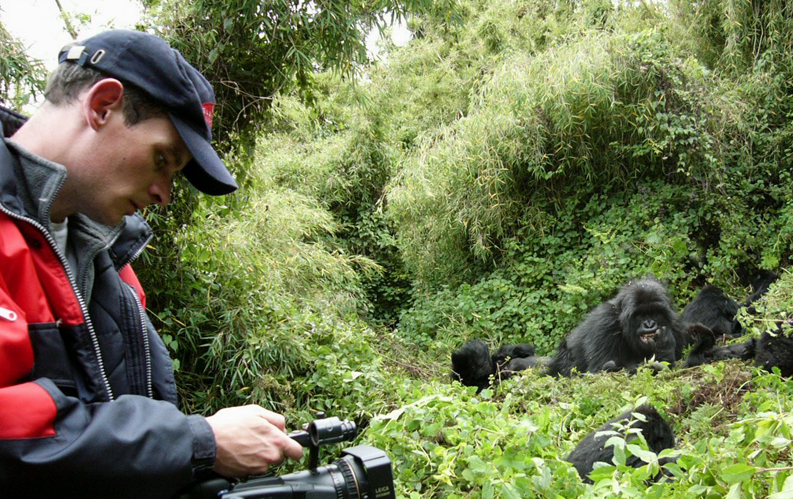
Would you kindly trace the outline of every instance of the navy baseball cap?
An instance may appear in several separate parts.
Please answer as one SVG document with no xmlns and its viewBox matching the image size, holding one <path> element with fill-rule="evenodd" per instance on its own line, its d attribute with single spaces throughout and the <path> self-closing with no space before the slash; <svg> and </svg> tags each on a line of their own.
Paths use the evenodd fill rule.
<svg viewBox="0 0 793 499">
<path fill-rule="evenodd" d="M 146 93 L 164 108 L 193 157 L 183 170 L 185 176 L 198 190 L 211 195 L 229 194 L 239 187 L 211 145 L 212 135 L 211 130 L 215 101 L 214 91 L 204 76 L 187 62 L 179 52 L 171 47 L 161 38 L 151 34 L 129 30 L 110 30 L 72 45 L 64 47 L 59 54 L 59 63 L 69 62 L 97 70 L 104 74 L 134 85 Z"/>
</svg>

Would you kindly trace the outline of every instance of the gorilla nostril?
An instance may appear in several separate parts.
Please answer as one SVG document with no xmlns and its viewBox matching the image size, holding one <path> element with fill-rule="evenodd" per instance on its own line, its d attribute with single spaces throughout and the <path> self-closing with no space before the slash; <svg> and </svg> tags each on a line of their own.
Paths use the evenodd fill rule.
<svg viewBox="0 0 793 499">
<path fill-rule="evenodd" d="M 653 330 L 657 328 L 657 323 L 653 320 L 647 320 L 642 323 L 642 327 L 647 330 Z"/>
</svg>

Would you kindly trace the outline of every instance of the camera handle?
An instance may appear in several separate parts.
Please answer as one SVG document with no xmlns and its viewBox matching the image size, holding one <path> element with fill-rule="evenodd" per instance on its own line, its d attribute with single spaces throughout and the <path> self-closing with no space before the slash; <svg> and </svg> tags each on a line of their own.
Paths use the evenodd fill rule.
<svg viewBox="0 0 793 499">
<path fill-rule="evenodd" d="M 317 419 L 304 426 L 304 429 L 290 433 L 288 436 L 297 442 L 303 447 L 309 449 L 309 470 L 316 470 L 319 466 L 319 446 L 327 444 L 353 440 L 357 435 L 357 428 L 354 422 L 347 420 L 341 421 L 338 417 L 325 418 L 325 412 L 317 412 Z"/>
<path fill-rule="evenodd" d="M 287 435 L 303 447 L 309 449 L 309 472 L 314 474 L 319 466 L 319 446 L 326 444 L 353 440 L 357 435 L 357 428 L 354 422 L 347 420 L 341 421 L 337 417 L 325 418 L 325 412 L 318 412 L 316 420 L 304 425 L 302 429 L 293 432 Z M 218 494 L 233 487 L 232 482 L 213 473 L 214 478 L 199 481 L 181 493 L 176 495 L 177 499 L 210 498 L 217 498 Z"/>
</svg>

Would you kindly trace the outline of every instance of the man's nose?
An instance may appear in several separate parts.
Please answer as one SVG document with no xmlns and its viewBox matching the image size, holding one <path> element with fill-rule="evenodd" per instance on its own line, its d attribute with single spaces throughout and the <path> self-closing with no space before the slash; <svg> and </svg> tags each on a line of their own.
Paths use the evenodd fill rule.
<svg viewBox="0 0 793 499">
<path fill-rule="evenodd" d="M 163 206 L 167 205 L 171 199 L 171 187 L 172 181 L 170 177 L 166 179 L 159 179 L 151 185 L 149 193 L 154 203 Z"/>
</svg>

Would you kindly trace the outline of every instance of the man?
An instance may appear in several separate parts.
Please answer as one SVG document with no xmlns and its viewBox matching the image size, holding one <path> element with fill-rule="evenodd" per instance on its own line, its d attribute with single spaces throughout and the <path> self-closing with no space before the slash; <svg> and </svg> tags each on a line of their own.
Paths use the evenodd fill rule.
<svg viewBox="0 0 793 499">
<path fill-rule="evenodd" d="M 46 103 L 29 119 L 0 108 L 5 140 L 0 143 L 0 497 L 169 497 L 193 480 L 197 472 L 208 468 L 229 477 L 261 473 L 285 457 L 296 459 L 303 455 L 300 446 L 286 435 L 283 417 L 257 406 L 229 408 L 208 417 L 183 415 L 177 408 L 173 373 L 168 353 L 145 313 L 145 297 L 129 264 L 142 252 L 152 233 L 137 211 L 151 204 L 168 204 L 173 176 L 181 171 L 196 188 L 210 195 L 228 194 L 238 187 L 210 144 L 214 94 L 207 80 L 159 37 L 139 32 L 111 30 L 64 49 L 45 93 Z"/>
</svg>

